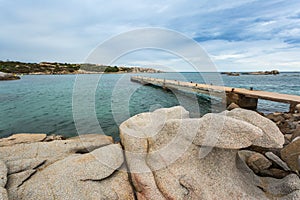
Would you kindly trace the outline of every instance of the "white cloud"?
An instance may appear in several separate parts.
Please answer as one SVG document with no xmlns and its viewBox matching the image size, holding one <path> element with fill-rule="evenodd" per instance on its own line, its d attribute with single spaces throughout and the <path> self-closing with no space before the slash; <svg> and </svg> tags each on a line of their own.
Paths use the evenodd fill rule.
<svg viewBox="0 0 300 200">
<path fill-rule="evenodd" d="M 274 66 L 286 70 L 296 70 L 300 61 L 299 55 L 300 31 L 300 2 L 296 0 L 285 1 L 281 0 L 268 1 L 258 0 L 235 1 L 229 0 L 207 0 L 203 1 L 179 0 L 169 0 L 165 1 L 153 0 L 140 1 L 136 0 L 113 1 L 95 0 L 70 0 L 66 1 L 52 0 L 46 0 L 42 1 L 32 0 L 25 1 L 21 0 L 0 0 L 0 24 L 1 28 L 0 37 L 0 60 L 12 59 L 27 61 L 55 60 L 65 62 L 82 62 L 92 49 L 102 42 L 117 34 L 137 28 L 148 27 L 161 27 L 173 29 L 195 39 L 200 42 L 215 61 L 220 69 L 225 71 L 236 70 L 254 70 L 270 66 Z M 162 55 L 153 57 L 155 63 L 167 66 L 171 66 L 181 70 L 187 68 L 175 60 L 167 59 Z M 140 59 L 140 66 L 145 64 L 144 60 Z M 180 48 L 184 47 L 175 43 Z M 139 65 L 135 60 L 134 65 Z"/>
</svg>

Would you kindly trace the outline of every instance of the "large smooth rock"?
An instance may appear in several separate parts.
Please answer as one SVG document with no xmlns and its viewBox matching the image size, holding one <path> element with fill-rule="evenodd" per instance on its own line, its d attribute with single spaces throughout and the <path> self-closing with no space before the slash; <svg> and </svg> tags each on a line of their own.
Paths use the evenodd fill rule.
<svg viewBox="0 0 300 200">
<path fill-rule="evenodd" d="M 5 187 L 7 180 L 7 170 L 8 172 L 6 164 L 1 160 L 0 161 L 0 187 Z"/>
<path fill-rule="evenodd" d="M 300 170 L 300 139 L 296 140 L 295 140 L 291 143 L 281 150 L 281 157 L 288 165 L 291 169 L 297 172 L 299 172 Z"/>
<path fill-rule="evenodd" d="M 26 143 L 16 144 L 12 146 L 8 146 L 0 147 L 0 155 L 1 159 L 5 162 L 15 161 L 28 159 L 32 159 L 47 160 L 42 167 L 46 166 L 56 161 L 64 158 L 72 154 L 81 153 L 86 153 L 107 145 L 112 144 L 112 138 L 108 136 L 97 134 L 99 135 L 87 136 L 82 136 L 86 139 L 80 139 L 79 137 L 73 138 L 66 140 L 57 140 L 49 142 L 42 142 Z"/>
<path fill-rule="evenodd" d="M 222 114 L 209 114 L 200 119 L 190 119 L 181 115 L 172 114 L 173 118 L 161 117 L 154 113 L 162 112 L 164 109 L 149 113 L 143 113 L 133 117 L 120 125 L 120 133 L 121 141 L 125 149 L 125 154 L 128 166 L 131 174 L 134 187 L 137 193 L 137 199 L 268 199 L 267 194 L 262 191 L 259 186 L 260 180 L 246 164 L 240 166 L 237 162 L 237 153 L 239 148 L 243 148 L 258 143 L 264 146 L 281 146 L 281 139 L 283 139 L 283 135 L 277 140 L 277 132 L 273 141 L 264 135 L 273 133 L 265 133 L 264 126 L 258 126 L 254 123 L 250 123 L 243 118 L 236 118 L 225 116 Z M 182 113 L 182 108 L 178 109 L 168 108 L 168 112 L 177 112 Z M 244 171 L 240 168 L 250 169 Z"/>
<path fill-rule="evenodd" d="M 20 183 L 18 179 L 11 179 L 12 183 L 8 184 L 8 190 L 9 198 L 14 199 L 87 199 L 134 199 L 133 191 L 129 182 L 126 170 L 122 168 L 123 162 L 124 162 L 122 148 L 117 144 L 112 144 L 97 149 L 89 153 L 81 154 L 71 155 L 50 165 L 41 171 L 31 174 L 29 179 L 27 178 Z M 10 176 L 17 176 L 14 174 Z"/>
<path fill-rule="evenodd" d="M 62 199 L 98 199 L 98 197 L 116 199 L 120 197 L 131 199 L 133 193 L 129 183 L 128 176 L 126 172 L 115 170 L 121 168 L 123 161 L 123 154 L 119 145 L 112 145 L 113 141 L 111 137 L 103 135 L 93 134 L 71 138 L 66 140 L 57 140 L 44 142 L 42 141 L 37 142 L 36 140 L 32 143 L 25 143 L 21 142 L 10 146 L 4 146 L 0 147 L 0 158 L 5 162 L 8 169 L 8 179 L 6 186 L 10 199 L 47 199 L 51 198 Z M 53 198 L 52 188 L 57 188 L 57 193 Z M 83 191 L 77 191 L 77 187 Z M 41 188 L 39 191 L 35 188 Z"/>
<path fill-rule="evenodd" d="M 131 172 L 132 181 L 135 188 L 138 199 L 146 199 L 150 198 L 155 199 L 164 199 L 164 197 L 159 190 L 157 186 L 151 170 L 147 164 L 146 160 L 148 149 L 149 138 L 156 136 L 161 129 L 163 128 L 165 123 L 170 119 L 183 119 L 189 117 L 189 113 L 181 106 L 176 107 L 159 109 L 151 113 L 144 113 L 136 115 L 129 119 L 125 122 L 120 125 L 120 136 L 122 143 L 125 148 L 125 153 L 128 166 Z M 173 154 L 177 155 L 176 153 Z"/>
<path fill-rule="evenodd" d="M 180 131 L 188 132 L 193 131 L 193 129 L 197 130 L 197 134 L 193 142 L 193 143 L 197 145 L 208 146 L 231 149 L 238 149 L 246 147 L 251 146 L 255 140 L 262 137 L 263 133 L 261 129 L 246 122 L 232 118 L 222 115 L 209 113 L 205 115 L 197 121 L 196 119 L 191 119 L 183 121 L 181 127 L 182 127 Z M 217 141 L 213 141 L 214 138 Z"/>
<path fill-rule="evenodd" d="M 43 141 L 47 136 L 46 134 L 28 134 L 24 133 L 26 134 L 15 134 L 9 137 L 0 139 L 0 147 L 7 146 L 11 146 L 16 144 L 27 143 L 31 143 Z"/>
<path fill-rule="evenodd" d="M 253 111 L 238 108 L 231 111 L 224 112 L 227 116 L 247 122 L 259 128 L 264 132 L 263 137 L 254 142 L 253 145 L 264 147 L 273 148 L 282 148 L 284 143 L 284 137 L 275 123 Z"/>
<path fill-rule="evenodd" d="M 36 170 L 28 170 L 14 174 L 9 175 L 8 180 L 6 187 L 10 192 L 11 194 L 13 189 L 14 193 L 18 188 L 19 187 L 34 174 L 38 171 Z M 13 199 L 15 199 L 14 197 Z"/>
<path fill-rule="evenodd" d="M 3 200 L 8 200 L 8 197 L 6 189 L 2 187 L 0 187 L 0 199 Z"/>
<path fill-rule="evenodd" d="M 46 159 L 32 158 L 34 159 L 24 159 L 9 161 L 6 164 L 8 168 L 8 175 L 21 172 L 24 171 L 30 170 L 31 169 L 35 169 L 42 165 L 46 162 Z"/>
</svg>

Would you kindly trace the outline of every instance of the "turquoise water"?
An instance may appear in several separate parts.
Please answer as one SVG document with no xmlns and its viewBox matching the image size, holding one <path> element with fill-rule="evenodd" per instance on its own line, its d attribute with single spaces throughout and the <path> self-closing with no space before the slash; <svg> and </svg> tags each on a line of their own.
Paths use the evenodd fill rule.
<svg viewBox="0 0 300 200">
<path fill-rule="evenodd" d="M 60 134 L 67 137 L 76 135 L 77 133 L 73 117 L 72 98 L 76 75 L 24 75 L 21 80 L 15 81 L 0 81 L 0 138 L 15 133 L 35 133 Z M 131 82 L 129 77 L 135 74 L 105 74 L 100 76 L 100 80 L 95 87 L 97 88 L 94 96 L 91 97 L 91 102 L 95 100 L 95 113 L 102 131 L 88 124 L 88 120 L 83 124 L 88 127 L 86 133 L 101 133 L 101 131 L 118 139 L 118 125 L 129 117 L 141 112 L 151 111 L 160 107 L 169 107 L 177 105 L 182 105 L 191 112 L 192 116 L 200 116 L 208 112 L 218 112 L 225 108 L 217 99 L 210 99 L 208 96 L 202 95 L 197 96 L 169 91 L 165 91 L 160 88 L 148 86 L 144 86 L 140 84 Z M 203 73 L 202 76 L 197 73 L 184 73 L 180 74 L 172 73 L 164 73 L 160 74 L 143 74 L 141 75 L 177 80 L 190 81 L 211 84 L 220 84 L 224 81 L 224 85 L 232 87 L 242 87 L 246 88 L 253 87 L 254 89 L 278 92 L 283 93 L 300 95 L 300 73 L 282 73 L 277 76 L 256 76 L 246 75 L 235 77 L 210 73 Z M 285 111 L 288 109 L 288 105 L 264 101 L 259 101 L 259 110 L 264 112 Z M 99 75 L 80 75 L 83 79 L 90 80 L 99 78 Z M 85 81 L 81 83 L 87 91 L 91 88 L 88 81 Z M 89 106 L 84 104 L 80 106 L 82 111 Z"/>
</svg>

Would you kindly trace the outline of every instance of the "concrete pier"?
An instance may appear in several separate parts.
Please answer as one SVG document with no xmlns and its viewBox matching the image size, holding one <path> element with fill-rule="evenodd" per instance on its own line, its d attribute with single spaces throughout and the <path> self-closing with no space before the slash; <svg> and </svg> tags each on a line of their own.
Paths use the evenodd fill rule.
<svg viewBox="0 0 300 200">
<path fill-rule="evenodd" d="M 205 94 L 223 98 L 225 97 L 224 102 L 225 100 L 228 106 L 231 103 L 235 103 L 242 108 L 244 108 L 253 110 L 257 109 L 258 99 L 270 100 L 271 101 L 285 103 L 290 105 L 290 112 L 295 112 L 295 108 L 297 104 L 300 104 L 300 96 L 295 95 L 291 95 L 264 91 L 252 90 L 241 88 L 236 88 L 203 84 L 187 82 L 172 80 L 160 79 L 148 77 L 136 76 L 131 77 L 131 81 L 140 83 L 145 85 L 150 84 L 148 85 L 153 85 L 161 87 L 165 89 L 173 89 L 182 91 L 187 92 L 191 92 Z"/>
</svg>

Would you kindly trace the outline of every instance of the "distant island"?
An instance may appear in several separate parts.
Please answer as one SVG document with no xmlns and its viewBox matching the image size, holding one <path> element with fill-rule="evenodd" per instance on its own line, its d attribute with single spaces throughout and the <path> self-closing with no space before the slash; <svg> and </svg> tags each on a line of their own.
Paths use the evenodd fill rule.
<svg viewBox="0 0 300 200">
<path fill-rule="evenodd" d="M 242 73 L 236 72 L 221 72 L 221 74 L 225 74 L 229 76 L 233 76 L 248 75 L 277 75 L 281 73 L 277 70 L 273 70 L 271 71 L 265 71 L 249 72 L 240 72 Z"/>
<path fill-rule="evenodd" d="M 12 74 L 80 74 L 103 73 L 161 73 L 162 71 L 150 68 L 132 67 L 126 67 L 110 66 L 95 64 L 86 64 L 88 63 L 80 64 L 76 64 L 51 62 L 31 63 L 27 63 L 15 61 L 0 61 L 0 72 Z"/>
</svg>

